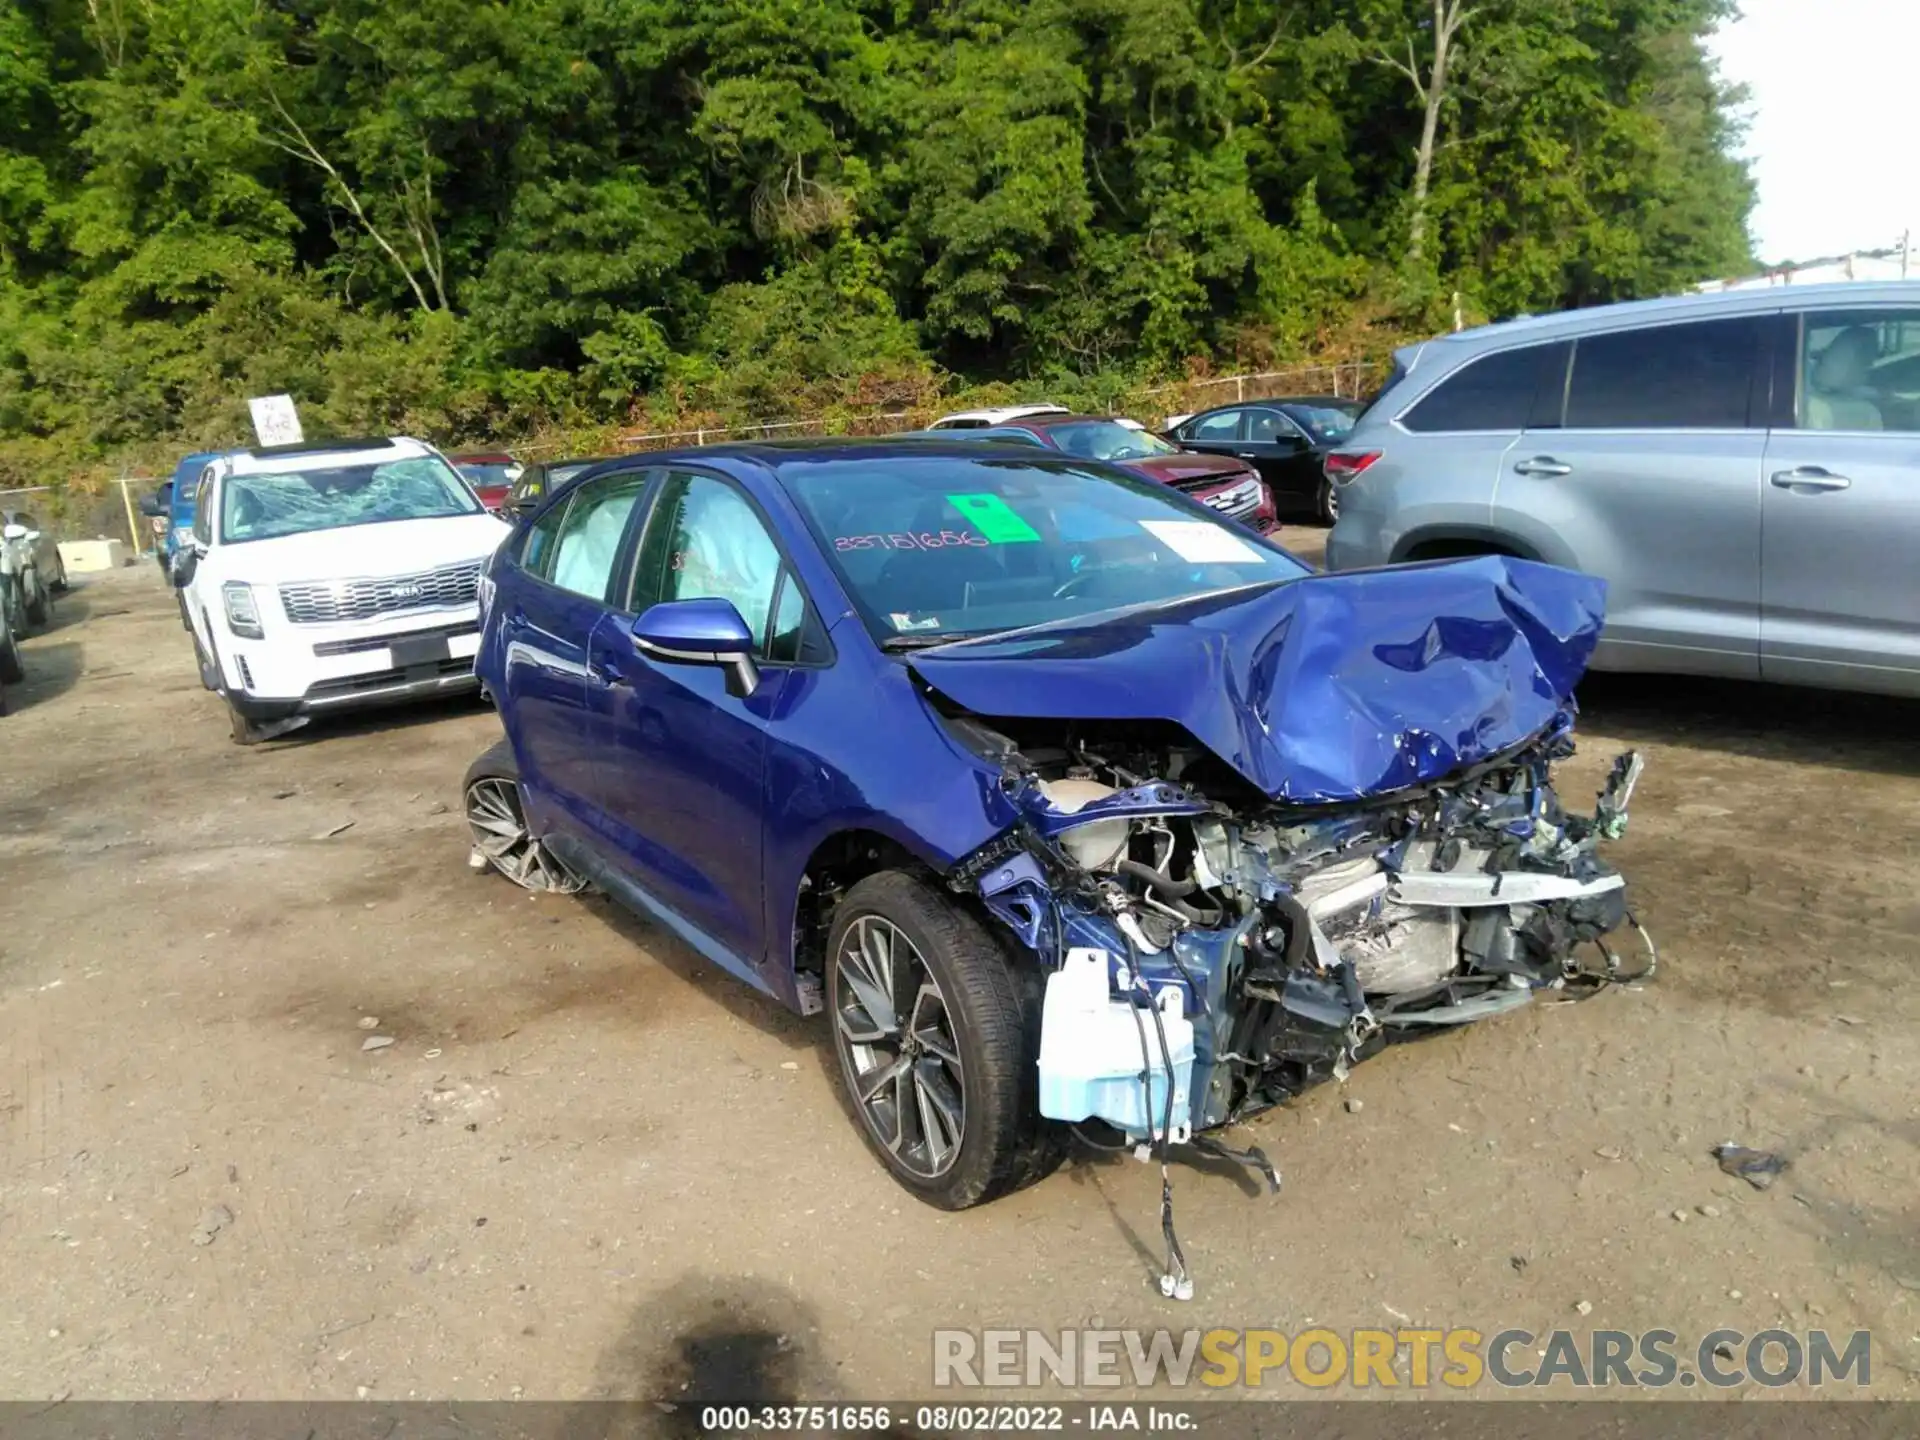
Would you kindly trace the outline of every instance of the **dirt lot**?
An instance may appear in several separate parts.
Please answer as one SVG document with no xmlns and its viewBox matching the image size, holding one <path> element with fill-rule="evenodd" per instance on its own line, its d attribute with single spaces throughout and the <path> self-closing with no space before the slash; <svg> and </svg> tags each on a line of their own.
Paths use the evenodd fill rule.
<svg viewBox="0 0 1920 1440">
<path fill-rule="evenodd" d="M 151 565 L 94 579 L 61 603 L 56 629 L 26 645 L 31 683 L 11 692 L 0 836 L 0 1394 L 10 1397 L 581 1397 L 757 1383 L 807 1397 L 902 1399 L 928 1394 L 934 1327 L 1426 1325 L 1621 1327 L 1873 1330 L 1875 1394 L 1912 1394 L 1920 1355 L 1920 1001 L 1912 970 L 1920 933 L 1920 709 L 1887 701 L 1679 683 L 1593 683 L 1567 795 L 1591 793 L 1616 749 L 1635 743 L 1650 759 L 1628 838 L 1615 849 L 1664 957 L 1659 980 L 1399 1048 L 1242 1131 L 1286 1171 L 1284 1195 L 1254 1199 L 1237 1175 L 1179 1172 L 1179 1223 L 1200 1292 L 1186 1308 L 1156 1294 L 1158 1174 L 1130 1161 L 1086 1154 L 1041 1187 L 954 1217 L 913 1203 L 871 1162 L 837 1104 L 819 1032 L 711 970 L 674 941 L 594 900 L 530 897 L 468 871 L 457 783 L 498 722 L 472 705 L 314 729 L 250 751 L 232 747 L 218 703 L 200 689 L 170 597 Z M 1794 1168 L 1765 1194 L 1718 1172 L 1706 1152 L 1725 1138 L 1789 1152 Z"/>
</svg>

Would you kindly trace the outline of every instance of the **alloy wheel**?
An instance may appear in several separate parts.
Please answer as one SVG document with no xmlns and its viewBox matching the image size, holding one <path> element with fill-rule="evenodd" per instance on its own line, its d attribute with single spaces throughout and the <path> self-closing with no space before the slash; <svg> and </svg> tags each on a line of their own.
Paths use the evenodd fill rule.
<svg viewBox="0 0 1920 1440">
<path fill-rule="evenodd" d="M 899 928 L 880 916 L 863 915 L 846 928 L 837 962 L 834 1006 L 836 1046 L 863 1123 L 902 1168 L 919 1179 L 934 1180 L 951 1168 L 959 1155 L 965 1124 L 964 1074 L 952 1014 L 939 983 L 918 948 Z"/>
<path fill-rule="evenodd" d="M 528 890 L 575 894 L 586 884 L 563 865 L 528 831 L 515 781 L 491 776 L 474 781 L 468 788 L 466 798 L 467 817 L 478 853 L 504 877 Z"/>
</svg>

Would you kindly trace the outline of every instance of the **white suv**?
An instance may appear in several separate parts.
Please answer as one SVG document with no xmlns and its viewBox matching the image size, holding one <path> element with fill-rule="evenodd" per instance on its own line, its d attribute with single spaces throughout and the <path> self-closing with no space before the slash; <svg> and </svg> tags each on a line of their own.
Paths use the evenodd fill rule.
<svg viewBox="0 0 1920 1440">
<path fill-rule="evenodd" d="M 237 451 L 212 460 L 197 481 L 193 538 L 176 555 L 172 571 L 193 633 L 203 681 L 227 700 L 235 741 L 246 745 L 297 728 L 315 712 L 475 689 L 471 662 L 478 643 L 478 587 L 485 565 L 510 528 L 487 512 L 452 466 L 430 444 L 395 438 Z"/>
</svg>

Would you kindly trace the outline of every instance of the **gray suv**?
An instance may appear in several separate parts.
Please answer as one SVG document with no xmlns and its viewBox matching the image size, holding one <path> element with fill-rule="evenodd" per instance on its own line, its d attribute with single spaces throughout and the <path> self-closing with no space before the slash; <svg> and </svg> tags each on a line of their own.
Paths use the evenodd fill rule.
<svg viewBox="0 0 1920 1440">
<path fill-rule="evenodd" d="M 1339 519 L 1326 545 L 1331 570 L 1493 552 L 1524 556 L 1595 573 L 1609 581 L 1608 620 L 1595 668 L 1693 673 L 1920 695 L 1920 282 L 1756 289 L 1684 296 L 1505 322 L 1404 348 L 1383 391 L 1325 464 L 1340 489 Z"/>
</svg>

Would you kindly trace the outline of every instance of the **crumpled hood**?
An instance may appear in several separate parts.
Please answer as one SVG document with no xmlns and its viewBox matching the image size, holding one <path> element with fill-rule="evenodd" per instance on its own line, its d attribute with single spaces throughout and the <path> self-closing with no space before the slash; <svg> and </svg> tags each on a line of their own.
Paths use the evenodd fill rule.
<svg viewBox="0 0 1920 1440">
<path fill-rule="evenodd" d="M 1298 804 L 1352 801 L 1432 781 L 1509 749 L 1546 728 L 1567 708 L 1604 624 L 1604 580 L 1523 560 L 1492 557 L 1313 576 L 1259 591 L 1206 596 L 1162 607 L 1039 627 L 1005 639 L 958 642 L 917 653 L 908 663 L 924 682 L 974 713 L 989 717 L 1162 720 L 1176 723 L 1275 801 Z"/>
</svg>

